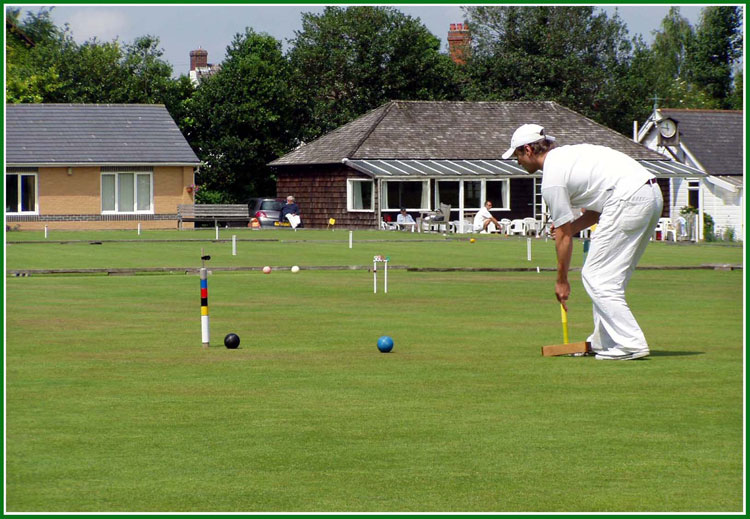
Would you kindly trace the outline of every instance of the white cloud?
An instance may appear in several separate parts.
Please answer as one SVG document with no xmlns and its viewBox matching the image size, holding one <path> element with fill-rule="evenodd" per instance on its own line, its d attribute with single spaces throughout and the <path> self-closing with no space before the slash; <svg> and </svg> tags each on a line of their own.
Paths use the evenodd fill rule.
<svg viewBox="0 0 750 519">
<path fill-rule="evenodd" d="M 101 41 L 110 41 L 119 37 L 122 40 L 127 38 L 126 32 L 130 27 L 130 21 L 126 13 L 122 10 L 109 8 L 93 8 L 88 7 L 77 9 L 69 14 L 66 21 L 69 23 L 73 36 L 79 43 L 95 37 Z"/>
</svg>

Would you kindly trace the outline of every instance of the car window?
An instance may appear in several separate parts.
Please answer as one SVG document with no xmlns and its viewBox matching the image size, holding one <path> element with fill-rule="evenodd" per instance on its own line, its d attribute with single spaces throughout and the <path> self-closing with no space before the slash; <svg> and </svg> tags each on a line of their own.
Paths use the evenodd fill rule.
<svg viewBox="0 0 750 519">
<path fill-rule="evenodd" d="M 262 202 L 260 209 L 265 210 L 280 211 L 282 207 L 282 202 L 278 201 L 271 200 L 267 200 Z"/>
</svg>

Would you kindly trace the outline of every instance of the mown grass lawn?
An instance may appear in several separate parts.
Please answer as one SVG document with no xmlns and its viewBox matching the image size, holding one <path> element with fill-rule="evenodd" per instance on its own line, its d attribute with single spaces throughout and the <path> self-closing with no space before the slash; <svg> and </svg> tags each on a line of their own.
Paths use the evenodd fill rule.
<svg viewBox="0 0 750 519">
<path fill-rule="evenodd" d="M 743 506 L 743 295 L 741 271 L 638 271 L 632 280 L 628 297 L 651 345 L 653 356 L 636 362 L 606 363 L 590 358 L 541 358 L 540 346 L 562 342 L 558 307 L 553 294 L 553 272 L 389 272 L 389 294 L 372 294 L 372 275 L 366 271 L 277 271 L 268 276 L 258 272 L 215 272 L 209 279 L 212 346 L 201 349 L 198 279 L 192 275 L 6 277 L 6 511 L 131 512 L 327 512 L 461 512 L 739 512 Z M 112 244 L 16 244 L 6 249 L 8 269 L 64 264 L 164 266 L 199 260 L 194 247 L 211 249 L 213 265 L 367 264 L 375 253 L 390 253 L 393 263 L 421 266 L 527 265 L 525 240 L 489 239 L 477 241 L 414 242 L 329 243 L 325 241 L 242 243 L 237 257 L 213 249 L 231 244 L 162 243 L 125 247 L 112 254 Z M 712 256 L 725 254 L 728 260 L 704 260 L 705 247 L 651 245 L 644 261 L 660 264 L 742 263 L 732 248 L 708 248 Z M 576 272 L 569 315 L 571 340 L 583 340 L 591 327 L 591 309 Z M 379 354 L 375 340 L 386 333 L 397 343 L 391 354 Z M 226 350 L 220 342 L 228 331 L 242 336 L 240 350 Z M 554 266 L 554 251 L 544 250 L 543 240 L 533 243 L 539 261 Z"/>
<path fill-rule="evenodd" d="M 373 255 L 381 254 L 391 257 L 391 265 L 404 265 L 414 267 L 555 267 L 556 263 L 553 240 L 531 238 L 532 260 L 528 261 L 526 238 L 490 235 L 444 235 L 432 233 L 353 231 L 353 247 L 349 248 L 349 232 L 344 230 L 256 231 L 240 229 L 221 229 L 218 242 L 213 229 L 188 231 L 146 231 L 139 237 L 134 231 L 51 231 L 47 241 L 40 232 L 7 233 L 7 269 L 182 267 L 200 266 L 201 249 L 213 257 L 208 266 L 299 266 L 371 265 Z M 644 266 L 691 266 L 707 264 L 742 264 L 744 250 L 738 245 L 653 242 L 648 248 L 640 264 Z M 582 241 L 578 240 L 574 247 L 572 267 L 581 267 L 583 259 Z M 232 255 L 232 236 L 236 236 L 236 256 Z M 468 242 L 471 236 L 477 239 L 476 243 Z"/>
</svg>

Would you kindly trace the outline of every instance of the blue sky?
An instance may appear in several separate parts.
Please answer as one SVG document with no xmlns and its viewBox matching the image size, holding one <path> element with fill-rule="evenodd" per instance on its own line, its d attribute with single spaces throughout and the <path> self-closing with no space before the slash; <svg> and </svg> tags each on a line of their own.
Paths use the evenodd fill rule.
<svg viewBox="0 0 750 519">
<path fill-rule="evenodd" d="M 288 5 L 126 5 L 88 4 L 84 5 L 58 5 L 52 11 L 54 22 L 59 25 L 68 24 L 76 40 L 82 42 L 94 37 L 102 41 L 110 41 L 116 38 L 124 42 L 130 42 L 137 37 L 148 34 L 158 36 L 164 53 L 163 58 L 173 66 L 175 76 L 188 73 L 189 68 L 189 51 L 198 48 L 208 50 L 209 63 L 219 63 L 223 60 L 226 48 L 237 33 L 242 33 L 246 27 L 252 27 L 255 31 L 268 33 L 284 43 L 294 37 L 294 31 L 301 28 L 301 12 L 321 13 L 325 4 Z M 450 24 L 464 21 L 460 5 L 401 5 L 395 4 L 396 8 L 411 16 L 420 18 L 423 24 L 446 45 L 445 39 Z M 650 5 L 626 5 L 617 8 L 631 35 L 641 34 L 648 43 L 652 40 L 651 31 L 657 30 L 670 5 Z M 681 5 L 681 13 L 694 25 L 698 23 L 702 5 Z M 615 6 L 599 6 L 610 15 L 614 14 Z M 26 8 L 35 11 L 39 8 L 39 4 Z"/>
</svg>

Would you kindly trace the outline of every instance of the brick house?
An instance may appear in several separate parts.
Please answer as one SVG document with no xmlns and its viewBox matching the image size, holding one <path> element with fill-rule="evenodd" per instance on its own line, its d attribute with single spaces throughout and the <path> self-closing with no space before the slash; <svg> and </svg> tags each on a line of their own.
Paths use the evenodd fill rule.
<svg viewBox="0 0 750 519">
<path fill-rule="evenodd" d="M 5 215 L 7 227 L 25 229 L 115 229 L 133 229 L 140 223 L 143 228 L 175 228 L 177 224 L 177 204 L 193 202 L 194 173 L 200 162 L 163 105 L 6 104 Z"/>
<path fill-rule="evenodd" d="M 392 101 L 269 163 L 276 171 L 278 196 L 294 195 L 301 209 L 306 227 L 325 227 L 329 218 L 336 218 L 336 224 L 349 228 L 378 228 L 383 219 L 395 219 L 400 207 L 405 207 L 416 219 L 422 213 L 440 208 L 441 202 L 452 206 L 451 219 L 463 220 L 491 199 L 495 217 L 512 219 L 530 217 L 542 219 L 546 209 L 541 194 L 541 172 L 530 175 L 513 161 L 499 159 L 510 143 L 510 136 L 520 124 L 533 122 L 543 125 L 559 144 L 587 143 L 605 145 L 623 152 L 637 160 L 657 176 L 666 200 L 669 195 L 670 179 L 690 175 L 704 176 L 701 172 L 673 161 L 620 134 L 554 102 L 490 102 Z"/>
</svg>

